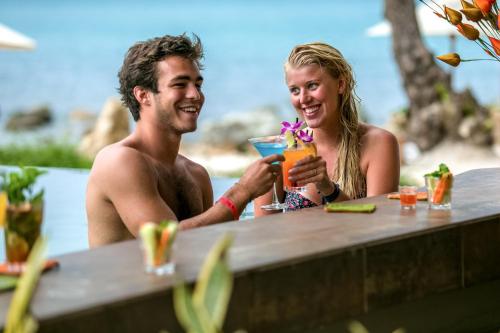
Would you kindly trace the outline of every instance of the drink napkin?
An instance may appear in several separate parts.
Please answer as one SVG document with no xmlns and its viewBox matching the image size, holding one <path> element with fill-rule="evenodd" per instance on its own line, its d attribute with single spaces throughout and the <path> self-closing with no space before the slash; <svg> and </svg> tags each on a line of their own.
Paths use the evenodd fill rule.
<svg viewBox="0 0 500 333">
<path fill-rule="evenodd" d="M 329 203 L 324 206 L 324 210 L 327 212 L 342 212 L 365 213 L 370 213 L 374 212 L 376 208 L 376 204 L 363 204 L 341 203 Z"/>
</svg>

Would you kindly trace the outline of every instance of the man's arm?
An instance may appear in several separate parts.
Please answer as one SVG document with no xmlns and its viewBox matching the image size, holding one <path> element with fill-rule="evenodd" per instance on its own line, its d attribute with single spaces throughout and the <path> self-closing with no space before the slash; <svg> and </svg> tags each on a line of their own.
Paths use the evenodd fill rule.
<svg viewBox="0 0 500 333">
<path fill-rule="evenodd" d="M 238 214 L 242 212 L 250 201 L 267 192 L 272 186 L 280 169 L 280 165 L 271 163 L 278 161 L 284 161 L 283 155 L 272 155 L 259 160 L 250 165 L 238 182 L 225 192 L 223 196 L 227 198 L 235 204 Z M 216 202 L 215 205 L 202 214 L 196 216 L 179 222 L 182 229 L 186 229 L 222 222 L 235 220 L 231 211 L 225 204 Z"/>
<path fill-rule="evenodd" d="M 164 219 L 178 220 L 172 210 L 165 202 L 158 191 L 156 172 L 151 166 L 143 155 L 131 148 L 120 148 L 99 155 L 96 159 L 93 169 L 94 182 L 98 182 L 105 195 L 115 208 L 123 222 L 132 235 L 137 236 L 141 223 L 148 221 L 158 222 Z M 239 213 L 243 210 L 249 201 L 268 190 L 273 183 L 275 167 L 272 162 L 283 159 L 282 155 L 274 155 L 258 161 L 251 165 L 238 184 L 230 188 L 224 195 L 234 203 Z M 233 220 L 232 212 L 225 206 L 221 204 L 216 204 L 202 214 L 180 221 L 180 228 L 185 229 Z"/>
</svg>

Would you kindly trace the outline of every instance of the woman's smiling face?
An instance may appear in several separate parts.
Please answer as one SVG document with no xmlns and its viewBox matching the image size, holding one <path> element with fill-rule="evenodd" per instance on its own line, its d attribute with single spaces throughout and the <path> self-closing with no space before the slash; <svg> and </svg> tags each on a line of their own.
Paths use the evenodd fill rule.
<svg viewBox="0 0 500 333">
<path fill-rule="evenodd" d="M 286 79 L 290 94 L 292 104 L 298 113 L 302 114 L 309 128 L 317 128 L 334 126 L 339 120 L 340 115 L 339 108 L 340 99 L 338 95 L 343 93 L 345 84 L 343 80 L 334 78 L 325 70 L 316 64 L 311 64 L 298 67 L 288 67 L 286 73 Z"/>
</svg>

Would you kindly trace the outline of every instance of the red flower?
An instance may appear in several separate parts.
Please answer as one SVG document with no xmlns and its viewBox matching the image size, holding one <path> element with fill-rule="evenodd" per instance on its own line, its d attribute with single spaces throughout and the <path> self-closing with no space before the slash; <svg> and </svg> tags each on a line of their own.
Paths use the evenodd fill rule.
<svg viewBox="0 0 500 333">
<path fill-rule="evenodd" d="M 481 10 L 484 15 L 487 15 L 490 11 L 494 1 L 496 0 L 490 1 L 492 0 L 474 0 L 474 4 Z"/>
<path fill-rule="evenodd" d="M 489 38 L 495 52 L 499 57 L 500 55 L 500 40 L 497 39 L 492 37 L 487 37 Z"/>
</svg>

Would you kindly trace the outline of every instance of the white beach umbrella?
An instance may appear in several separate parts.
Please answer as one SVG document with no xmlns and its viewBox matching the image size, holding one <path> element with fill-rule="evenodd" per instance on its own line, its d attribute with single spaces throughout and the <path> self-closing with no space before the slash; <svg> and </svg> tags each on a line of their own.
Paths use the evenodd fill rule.
<svg viewBox="0 0 500 333">
<path fill-rule="evenodd" d="M 459 34 L 455 27 L 450 24 L 443 19 L 436 16 L 431 9 L 423 4 L 422 4 L 417 7 L 416 12 L 417 20 L 421 33 L 426 36 L 454 36 Z M 386 20 L 383 21 L 369 28 L 365 31 L 365 34 L 370 37 L 384 37 L 388 36 L 393 32 L 390 23 Z M 446 0 L 444 1 L 434 1 L 438 4 L 453 8 L 461 8 L 460 2 L 457 0 Z M 437 11 L 437 6 L 434 7 Z"/>
<path fill-rule="evenodd" d="M 33 50 L 36 46 L 36 42 L 32 39 L 20 33 L 15 31 L 8 27 L 0 23 L 0 49 L 25 50 Z"/>
</svg>

